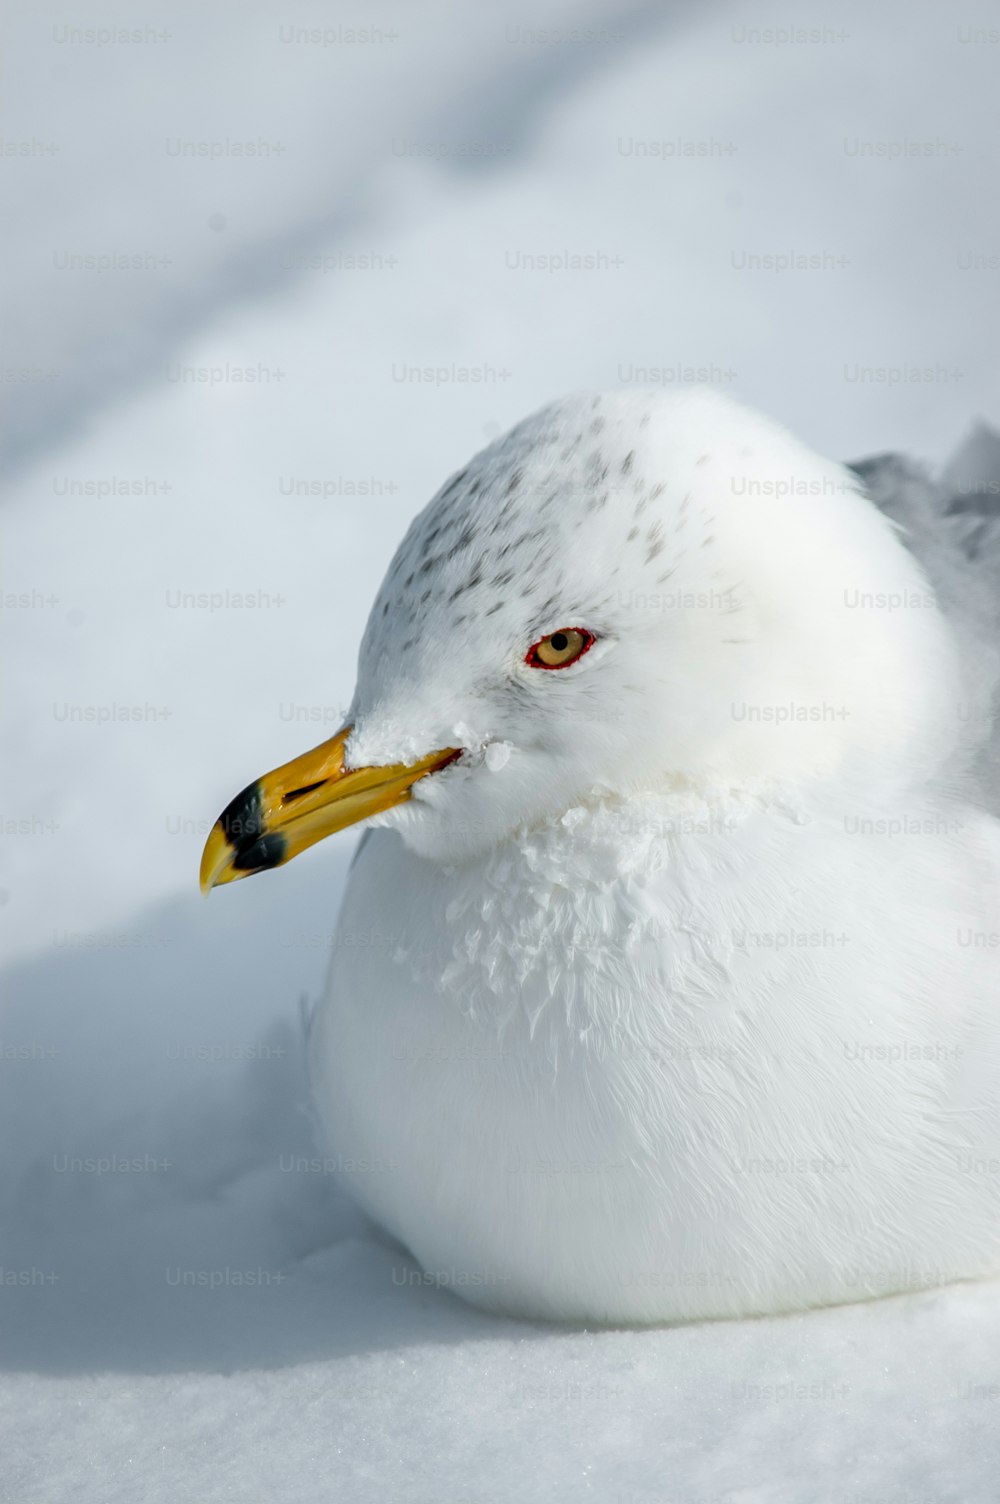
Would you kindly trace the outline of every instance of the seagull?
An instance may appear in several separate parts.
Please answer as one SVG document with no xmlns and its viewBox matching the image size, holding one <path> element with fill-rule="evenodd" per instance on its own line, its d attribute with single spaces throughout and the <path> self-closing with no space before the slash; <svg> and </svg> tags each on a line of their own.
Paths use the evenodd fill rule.
<svg viewBox="0 0 1000 1504">
<path fill-rule="evenodd" d="M 226 808 L 207 840 L 200 878 L 205 889 L 281 865 L 334 831 L 366 821 L 343 902 L 327 985 L 309 1026 L 310 1071 L 320 1118 L 361 1207 L 420 1263 L 427 1279 L 494 1313 L 576 1324 L 650 1324 L 790 1312 L 993 1275 L 1000 1264 L 1000 844 L 991 749 L 1000 537 L 984 486 L 946 487 L 891 455 L 851 468 L 820 457 L 777 425 L 706 387 L 684 392 L 574 394 L 522 422 L 450 478 L 404 535 L 370 613 L 348 723 L 330 740 L 252 783 Z M 986 432 L 965 460 L 1000 477 L 997 440 Z"/>
</svg>

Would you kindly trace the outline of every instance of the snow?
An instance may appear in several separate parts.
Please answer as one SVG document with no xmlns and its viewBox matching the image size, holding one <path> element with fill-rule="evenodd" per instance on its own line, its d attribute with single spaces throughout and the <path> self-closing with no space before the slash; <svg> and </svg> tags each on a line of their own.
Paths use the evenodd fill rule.
<svg viewBox="0 0 1000 1504">
<path fill-rule="evenodd" d="M 135 47 L 58 42 L 52 27 L 100 25 L 50 1 L 15 16 L 3 140 L 56 142 L 59 152 L 3 158 L 19 227 L 8 243 L 8 493 L 3 512 L 4 758 L 0 892 L 6 967 L 0 1049 L 0 1495 L 11 1500 L 618 1500 L 623 1504 L 992 1501 L 1000 1446 L 1000 1302 L 993 1286 L 949 1288 L 803 1317 L 652 1332 L 558 1332 L 479 1317 L 363 1223 L 315 1148 L 300 1047 L 299 1010 L 319 989 L 353 837 L 341 835 L 277 874 L 198 898 L 197 863 L 207 826 L 241 783 L 330 734 L 351 694 L 355 649 L 384 566 L 410 517 L 475 447 L 544 401 L 574 387 L 626 385 L 640 368 L 669 384 L 688 366 L 775 415 L 817 447 L 848 458 L 896 447 L 940 466 L 976 418 L 998 421 L 996 44 L 961 39 L 996 24 L 988 6 L 902 5 L 747 9 L 572 3 L 481 5 L 462 15 L 434 0 L 353 14 L 310 6 L 161 6 L 135 21 L 173 34 Z M 282 43 L 277 29 L 380 24 L 398 35 L 375 45 Z M 175 141 L 283 141 L 278 157 L 183 159 L 166 149 Z M 134 274 L 60 270 L 61 254 L 150 253 L 171 263 Z M 594 26 L 616 33 L 603 43 L 507 40 L 512 27 Z M 744 29 L 793 26 L 844 30 L 819 44 L 735 41 Z M 749 256 L 818 255 L 819 270 L 751 269 Z M 592 255 L 595 268 L 552 272 L 542 257 Z M 704 157 L 670 156 L 677 139 L 706 144 Z M 634 143 L 665 143 L 667 154 L 637 156 Z M 97 494 L 118 478 L 140 494 Z"/>
</svg>

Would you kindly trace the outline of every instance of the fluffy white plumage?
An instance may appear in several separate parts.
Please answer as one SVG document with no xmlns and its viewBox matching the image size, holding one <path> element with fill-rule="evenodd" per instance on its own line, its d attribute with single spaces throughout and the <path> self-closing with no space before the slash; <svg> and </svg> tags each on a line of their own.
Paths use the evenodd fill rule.
<svg viewBox="0 0 1000 1504">
<path fill-rule="evenodd" d="M 326 995 L 312 1022 L 310 1050 L 317 1101 L 339 1155 L 372 1168 L 348 1177 L 352 1193 L 441 1280 L 488 1309 L 559 1319 L 637 1323 L 759 1313 L 847 1300 L 994 1272 L 1000 1253 L 998 829 L 973 778 L 989 724 L 990 678 L 969 655 L 899 530 L 861 491 L 858 476 L 815 455 L 761 417 L 704 390 L 680 394 L 580 396 L 552 405 L 482 452 L 432 500 L 404 538 L 374 607 L 362 646 L 348 765 L 404 762 L 451 744 L 463 759 L 415 785 L 413 800 L 378 818 L 353 865 Z M 576 625 L 597 634 L 596 645 L 571 667 L 554 674 L 529 668 L 524 653 L 543 634 Z"/>
</svg>

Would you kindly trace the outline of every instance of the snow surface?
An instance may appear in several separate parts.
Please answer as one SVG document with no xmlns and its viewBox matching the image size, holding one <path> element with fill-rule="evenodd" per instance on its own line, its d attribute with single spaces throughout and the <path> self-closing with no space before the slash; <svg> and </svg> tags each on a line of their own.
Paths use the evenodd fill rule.
<svg viewBox="0 0 1000 1504">
<path fill-rule="evenodd" d="M 0 1495 L 6 1500 L 614 1500 L 639 1504 L 994 1501 L 1000 1454 L 1000 1299 L 994 1287 L 956 1287 L 803 1317 L 652 1332 L 560 1332 L 479 1317 L 365 1224 L 317 1157 L 302 1066 L 298 1012 L 318 990 L 353 838 L 345 833 L 276 875 L 198 899 L 197 857 L 213 816 L 243 782 L 336 729 L 368 605 L 405 524 L 447 474 L 492 435 L 563 390 L 627 383 L 634 369 L 696 367 L 837 456 L 900 448 L 939 465 L 976 417 L 998 421 L 999 245 L 996 11 L 984 5 L 792 6 L 512 3 L 456 9 L 436 0 L 365 7 L 177 5 L 90 19 L 49 1 L 11 13 L 2 137 L 60 147 L 2 161 L 18 225 L 6 241 L 8 492 L 3 511 L 4 751 L 0 893 L 6 964 L 0 1037 Z M 375 45 L 282 43 L 278 26 L 380 25 L 397 36 Z M 169 40 L 102 47 L 58 41 L 62 25 L 168 29 Z M 59 269 L 58 257 L 111 252 L 169 258 L 170 265 L 112 274 Z M 181 159 L 168 141 L 280 141 L 268 158 Z M 602 44 L 508 41 L 513 27 L 595 26 Z M 825 255 L 825 270 L 777 273 L 734 266 L 744 255 Z M 795 26 L 839 31 L 821 44 L 735 41 L 747 29 Z M 599 270 L 556 274 L 510 264 L 564 251 L 605 257 Z M 256 384 L 177 380 L 178 370 L 230 365 L 270 371 Z M 486 367 L 477 383 L 399 381 L 400 367 Z M 705 158 L 637 157 L 628 142 L 708 142 Z M 925 143 L 922 155 L 858 157 L 854 141 Z M 185 604 L 184 596 L 256 593 L 254 605 Z M 139 484 L 142 495 L 86 494 L 116 477 Z M 375 258 L 375 270 L 336 268 L 352 254 Z M 330 494 L 286 495 L 292 476 Z"/>
</svg>

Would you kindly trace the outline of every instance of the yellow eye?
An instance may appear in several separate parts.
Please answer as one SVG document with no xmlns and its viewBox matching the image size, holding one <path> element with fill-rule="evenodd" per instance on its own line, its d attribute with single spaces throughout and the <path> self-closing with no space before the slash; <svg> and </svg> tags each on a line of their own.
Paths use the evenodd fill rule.
<svg viewBox="0 0 1000 1504">
<path fill-rule="evenodd" d="M 557 669 L 569 666 L 583 656 L 596 640 L 594 634 L 582 628 L 563 628 L 541 639 L 533 645 L 526 656 L 525 662 L 530 666 L 545 669 Z"/>
</svg>

